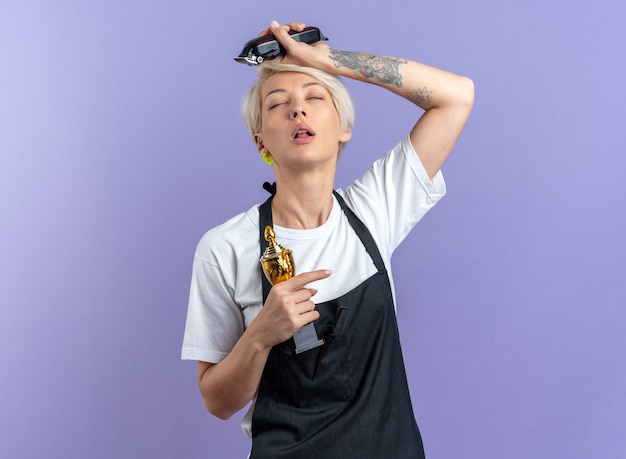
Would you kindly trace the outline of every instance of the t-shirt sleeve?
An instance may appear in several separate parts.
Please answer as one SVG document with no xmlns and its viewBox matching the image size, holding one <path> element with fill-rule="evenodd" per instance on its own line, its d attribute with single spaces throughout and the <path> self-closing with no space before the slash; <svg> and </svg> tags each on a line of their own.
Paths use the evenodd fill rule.
<svg viewBox="0 0 626 459">
<path fill-rule="evenodd" d="M 389 257 L 423 216 L 444 196 L 446 191 L 445 182 L 440 170 L 431 181 L 407 135 L 382 158 L 378 160 L 354 183 L 345 190 L 345 198 L 349 205 L 370 230 L 384 256 Z"/>
<path fill-rule="evenodd" d="M 218 363 L 226 357 L 244 331 L 244 319 L 240 308 L 233 300 L 234 296 L 232 290 L 225 281 L 223 273 L 219 267 L 201 258 L 196 254 L 194 258 L 187 316 L 181 358 L 185 360 L 195 360 Z"/>
</svg>

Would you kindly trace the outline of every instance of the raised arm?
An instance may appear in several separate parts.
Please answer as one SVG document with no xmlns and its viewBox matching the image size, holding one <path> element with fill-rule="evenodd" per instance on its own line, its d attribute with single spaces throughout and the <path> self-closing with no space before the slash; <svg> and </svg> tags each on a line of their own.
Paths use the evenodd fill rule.
<svg viewBox="0 0 626 459">
<path fill-rule="evenodd" d="M 412 102 L 425 111 L 418 120 L 411 132 L 410 137 L 411 142 L 431 179 L 443 165 L 460 135 L 471 112 L 474 98 L 474 87 L 471 79 L 406 59 L 333 49 L 322 43 L 311 45 L 294 41 L 288 34 L 289 28 L 300 30 L 305 26 L 301 23 L 293 23 L 283 26 L 273 22 L 271 27 L 262 33 L 273 33 L 287 51 L 287 56 L 282 58 L 282 62 L 318 68 L 327 72 L 380 86 Z"/>
</svg>

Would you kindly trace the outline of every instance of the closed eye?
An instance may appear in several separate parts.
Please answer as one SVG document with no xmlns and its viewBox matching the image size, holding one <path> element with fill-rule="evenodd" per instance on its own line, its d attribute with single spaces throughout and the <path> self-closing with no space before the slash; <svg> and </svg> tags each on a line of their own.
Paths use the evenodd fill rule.
<svg viewBox="0 0 626 459">
<path fill-rule="evenodd" d="M 270 104 L 268 108 L 268 110 L 271 110 L 281 105 L 283 105 L 287 103 L 285 102 L 277 102 L 279 103 Z"/>
</svg>

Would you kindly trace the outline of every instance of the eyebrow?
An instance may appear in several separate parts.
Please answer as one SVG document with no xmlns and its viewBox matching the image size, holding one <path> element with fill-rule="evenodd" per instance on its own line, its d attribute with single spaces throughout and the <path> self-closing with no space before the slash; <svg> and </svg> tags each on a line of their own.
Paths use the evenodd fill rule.
<svg viewBox="0 0 626 459">
<path fill-rule="evenodd" d="M 282 88 L 278 88 L 271 91 L 265 96 L 264 100 L 265 100 L 271 95 L 277 93 L 282 93 L 286 92 L 286 90 Z M 308 82 L 304 84 L 303 84 L 302 88 L 305 89 L 312 86 L 317 85 L 322 87 L 324 86 L 320 83 L 316 82 Z"/>
</svg>

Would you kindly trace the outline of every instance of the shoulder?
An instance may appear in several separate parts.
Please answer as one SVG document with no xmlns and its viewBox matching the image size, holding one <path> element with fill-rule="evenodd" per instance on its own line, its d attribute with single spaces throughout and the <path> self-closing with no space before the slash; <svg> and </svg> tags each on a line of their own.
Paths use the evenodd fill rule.
<svg viewBox="0 0 626 459">
<path fill-rule="evenodd" d="M 445 195 L 445 184 L 440 170 L 431 181 L 426 170 L 410 140 L 410 136 L 406 135 L 389 150 L 386 155 L 376 161 L 368 171 L 371 176 L 379 181 L 383 182 L 392 189 L 396 189 L 400 186 L 414 186 L 436 202 Z M 357 181 L 366 179 L 367 173 Z"/>
<path fill-rule="evenodd" d="M 407 135 L 388 151 L 386 155 L 375 162 L 364 174 L 345 190 L 345 199 L 349 207 L 354 211 L 370 230 L 383 252 L 391 254 L 414 226 L 445 194 L 445 183 L 440 171 L 431 181 Z"/>
<path fill-rule="evenodd" d="M 229 257 L 242 251 L 247 251 L 250 246 L 258 247 L 258 224 L 259 206 L 255 205 L 247 211 L 238 214 L 221 224 L 212 228 L 205 233 L 200 240 L 196 248 L 195 255 L 195 259 L 212 264 L 220 264 L 225 256 Z"/>
</svg>

